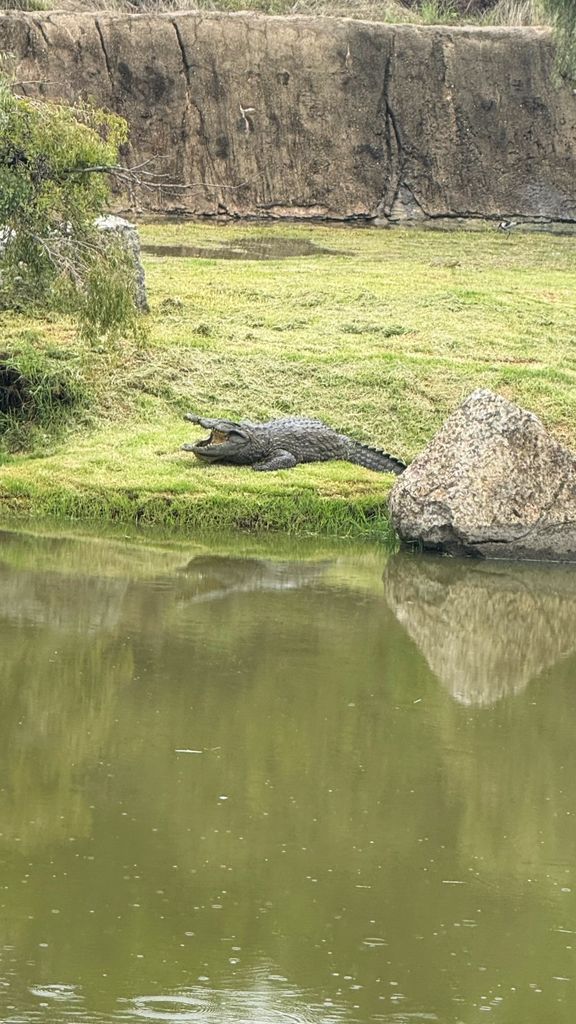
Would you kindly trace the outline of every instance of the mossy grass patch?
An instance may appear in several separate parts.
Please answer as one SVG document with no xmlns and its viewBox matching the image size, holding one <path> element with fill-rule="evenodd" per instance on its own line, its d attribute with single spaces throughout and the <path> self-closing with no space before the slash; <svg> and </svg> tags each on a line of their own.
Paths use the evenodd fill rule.
<svg viewBox="0 0 576 1024">
<path fill-rule="evenodd" d="M 266 240 L 267 259 L 226 259 L 145 255 L 151 309 L 146 342 L 125 341 L 107 347 L 78 340 L 66 319 L 5 317 L 3 335 L 14 349 L 24 333 L 33 332 L 32 347 L 55 368 L 72 370 L 83 397 L 56 432 L 49 428 L 7 455 L 0 471 L 0 494 L 7 507 L 22 512 L 108 521 L 154 523 L 191 530 L 237 528 L 380 537 L 389 535 L 385 505 L 394 478 L 342 463 L 314 464 L 268 475 L 226 466 L 203 467 L 179 447 L 203 432 L 182 421 L 184 411 L 236 419 L 290 415 L 315 416 L 365 442 L 409 460 L 420 451 L 453 408 L 475 387 L 488 386 L 536 412 L 561 440 L 576 448 L 576 301 L 572 284 L 576 239 L 540 234 L 503 235 L 490 226 L 476 232 L 393 231 L 325 226 L 163 223 L 142 225 L 143 244 L 213 250 Z M 277 239 L 305 242 L 310 255 L 285 258 L 290 247 L 281 243 L 277 258 L 269 256 Z"/>
</svg>

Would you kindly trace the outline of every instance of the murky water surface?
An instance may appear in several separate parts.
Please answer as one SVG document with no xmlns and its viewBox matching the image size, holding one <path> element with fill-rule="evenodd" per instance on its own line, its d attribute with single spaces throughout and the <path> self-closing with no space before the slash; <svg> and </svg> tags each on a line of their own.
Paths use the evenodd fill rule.
<svg viewBox="0 0 576 1024">
<path fill-rule="evenodd" d="M 214 548 L 38 537 L 0 533 L 0 1018 L 5 1024 L 163 1021 L 196 1024 L 324 1024 L 500 1021 L 504 1024 L 573 1024 L 576 1007 L 576 577 L 574 570 L 457 563 L 387 555 L 373 548 L 291 548 L 240 540 Z"/>
</svg>

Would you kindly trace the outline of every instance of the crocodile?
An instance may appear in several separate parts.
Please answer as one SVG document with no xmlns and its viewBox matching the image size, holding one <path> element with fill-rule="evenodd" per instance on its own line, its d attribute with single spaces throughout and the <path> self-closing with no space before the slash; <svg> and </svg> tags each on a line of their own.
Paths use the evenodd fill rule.
<svg viewBox="0 0 576 1024">
<path fill-rule="evenodd" d="M 184 444 L 181 449 L 191 452 L 202 462 L 250 466 L 257 471 L 271 471 L 291 468 L 300 463 L 343 460 L 380 472 L 401 473 L 406 467 L 405 463 L 390 455 L 337 432 L 322 422 L 314 419 L 295 418 L 277 419 L 262 423 L 248 421 L 236 422 L 223 419 L 207 419 L 189 412 L 184 419 L 209 431 L 209 436 L 192 444 Z"/>
</svg>

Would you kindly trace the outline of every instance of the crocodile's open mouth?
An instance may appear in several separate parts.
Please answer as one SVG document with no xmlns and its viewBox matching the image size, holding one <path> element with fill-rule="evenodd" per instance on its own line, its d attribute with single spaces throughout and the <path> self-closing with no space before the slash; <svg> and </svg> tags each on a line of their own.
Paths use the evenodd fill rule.
<svg viewBox="0 0 576 1024">
<path fill-rule="evenodd" d="M 213 430 L 209 436 L 201 441 L 197 442 L 196 447 L 204 447 L 220 445 L 228 441 L 229 437 L 229 433 L 216 430 Z"/>
</svg>

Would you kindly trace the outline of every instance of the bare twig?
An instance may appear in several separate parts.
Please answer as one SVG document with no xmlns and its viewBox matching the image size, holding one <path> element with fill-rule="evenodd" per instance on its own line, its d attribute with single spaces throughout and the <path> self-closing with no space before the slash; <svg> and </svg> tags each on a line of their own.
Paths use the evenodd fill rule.
<svg viewBox="0 0 576 1024">
<path fill-rule="evenodd" d="M 167 181 L 168 174 L 154 174 L 141 169 L 152 161 L 148 160 L 132 168 L 128 168 L 121 165 L 89 165 L 85 167 L 74 167 L 62 169 L 59 173 L 69 175 L 94 174 L 108 174 L 126 184 L 151 190 L 156 189 L 170 191 L 209 190 L 238 190 L 247 186 L 248 182 L 243 182 L 236 185 L 214 184 L 205 182 L 181 183 Z"/>
</svg>

